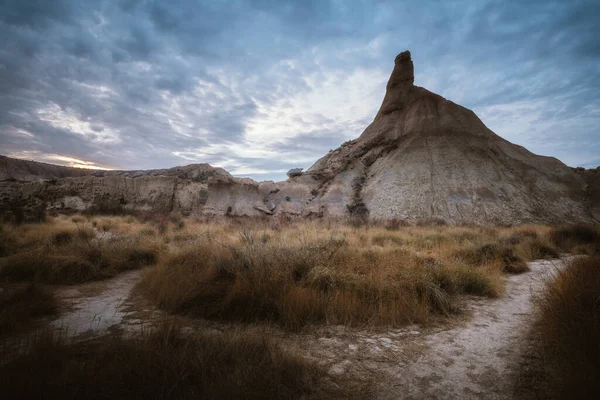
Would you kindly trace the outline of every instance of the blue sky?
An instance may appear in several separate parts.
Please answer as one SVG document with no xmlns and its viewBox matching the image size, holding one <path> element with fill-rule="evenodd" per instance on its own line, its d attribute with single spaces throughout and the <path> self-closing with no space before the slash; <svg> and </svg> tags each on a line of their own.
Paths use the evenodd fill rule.
<svg viewBox="0 0 600 400">
<path fill-rule="evenodd" d="M 356 138 L 373 119 L 382 100 L 395 55 L 410 48 L 415 65 L 415 83 L 475 111 L 487 126 L 503 137 L 538 154 L 551 155 L 572 166 L 596 167 L 600 162 L 600 9 L 596 0 L 542 1 L 383 1 L 320 1 L 258 0 L 254 1 L 130 0 L 3 0 L 0 4 L 0 154 L 67 165 L 128 169 L 163 168 L 203 161 L 225 168 L 235 175 L 280 180 L 291 167 L 306 167 L 348 139 Z"/>
</svg>

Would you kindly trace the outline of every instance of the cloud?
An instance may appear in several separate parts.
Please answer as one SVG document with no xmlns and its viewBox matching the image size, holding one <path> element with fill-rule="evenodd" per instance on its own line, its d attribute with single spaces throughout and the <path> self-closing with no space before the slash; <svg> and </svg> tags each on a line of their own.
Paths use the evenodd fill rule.
<svg viewBox="0 0 600 400">
<path fill-rule="evenodd" d="M 555 156 L 571 165 L 594 166 L 600 153 L 600 23 L 600 11 L 593 0 L 564 1 L 408 1 L 324 1 L 260 0 L 226 3 L 189 0 L 120 0 L 117 7 L 111 0 L 5 1 L 0 6 L 0 146 L 3 153 L 64 162 L 57 157 L 116 168 L 162 168 L 192 162 L 206 162 L 261 179 L 283 179 L 288 168 L 309 166 L 330 149 L 360 134 L 377 112 L 396 53 L 409 48 L 416 63 L 416 83 L 474 110 L 497 133 L 536 152 Z"/>
</svg>

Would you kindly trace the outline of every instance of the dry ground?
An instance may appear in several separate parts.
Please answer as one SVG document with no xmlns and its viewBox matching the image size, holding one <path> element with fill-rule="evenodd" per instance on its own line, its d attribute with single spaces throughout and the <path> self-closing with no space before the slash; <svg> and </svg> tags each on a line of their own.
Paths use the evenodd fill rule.
<svg viewBox="0 0 600 400">
<path fill-rule="evenodd" d="M 40 332 L 48 328 L 68 337 L 57 345 L 68 359 L 83 350 L 66 350 L 85 340 L 86 363 L 115 362 L 107 355 L 115 348 L 99 344 L 108 336 L 130 349 L 147 349 L 147 342 L 137 338 L 177 313 L 180 317 L 177 327 L 191 346 L 232 331 L 270 343 L 254 351 L 266 352 L 272 366 L 283 357 L 292 360 L 299 377 L 292 389 L 282 385 L 269 397 L 448 398 L 513 398 L 513 388 L 527 343 L 525 339 L 533 317 L 532 296 L 543 288 L 541 277 L 557 271 L 561 263 L 554 261 L 526 262 L 542 258 L 553 259 L 563 252 L 591 254 L 597 251 L 598 231 L 593 228 L 528 226 L 504 228 L 460 227 L 404 227 L 396 222 L 356 227 L 339 222 L 308 222 L 227 220 L 217 223 L 200 219 L 60 216 L 41 225 L 3 226 L 0 232 L 0 286 L 6 294 L 9 287 L 40 288 L 63 310 L 59 318 L 52 316 L 55 307 L 37 314 L 27 303 L 18 306 L 21 329 L 31 317 L 31 332 Z M 6 363 L 29 350 L 21 330 L 7 322 L 3 345 Z M 249 387 L 254 375 L 241 372 L 240 379 L 224 380 L 230 386 Z M 181 393 L 205 381 L 186 381 Z M 35 360 L 37 356 L 29 351 L 21 360 Z M 257 393 L 250 390 L 239 396 L 250 398 Z M 209 388 L 214 397 L 227 397 L 231 392 L 220 395 Z M 167 398 L 164 392 L 156 392 L 154 398 Z M 76 267 L 83 264 L 84 274 Z"/>
</svg>

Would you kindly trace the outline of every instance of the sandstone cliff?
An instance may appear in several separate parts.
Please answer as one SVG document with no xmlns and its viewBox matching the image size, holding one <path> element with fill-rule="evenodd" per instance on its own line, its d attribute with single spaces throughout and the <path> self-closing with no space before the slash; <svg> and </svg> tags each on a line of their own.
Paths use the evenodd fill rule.
<svg viewBox="0 0 600 400">
<path fill-rule="evenodd" d="M 173 211 L 190 214 L 230 215 L 234 216 L 287 215 L 302 217 L 355 217 L 375 219 L 442 220 L 447 223 L 504 224 L 532 222 L 546 223 L 579 222 L 600 222 L 600 180 L 598 172 L 570 168 L 554 158 L 538 156 L 497 136 L 473 112 L 423 88 L 414 85 L 414 68 L 410 53 L 406 51 L 398 55 L 379 111 L 374 120 L 357 139 L 347 142 L 323 157 L 304 173 L 299 169 L 290 171 L 288 180 L 281 182 L 256 182 L 247 178 L 235 178 L 222 169 L 203 164 L 149 171 L 90 171 L 0 157 L 0 205 L 4 213 L 16 204 L 26 209 L 65 209 L 116 208 Z"/>
<path fill-rule="evenodd" d="M 461 223 L 590 222 L 598 218 L 598 214 L 590 212 L 589 182 L 557 159 L 535 155 L 522 147 L 510 143 L 489 130 L 473 112 L 425 89 L 414 85 L 414 69 L 409 51 L 397 56 L 381 107 L 374 120 L 357 140 L 348 142 L 320 159 L 306 173 L 318 177 L 321 183 L 314 201 L 321 202 L 320 212 L 325 216 L 338 216 L 351 213 L 378 219 L 398 218 L 408 220 L 440 219 L 453 224 Z"/>
</svg>

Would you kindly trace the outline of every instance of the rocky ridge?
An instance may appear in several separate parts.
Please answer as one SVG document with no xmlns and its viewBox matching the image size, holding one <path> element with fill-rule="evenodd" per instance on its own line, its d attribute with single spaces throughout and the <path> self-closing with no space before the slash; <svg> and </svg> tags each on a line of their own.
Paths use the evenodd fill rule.
<svg viewBox="0 0 600 400">
<path fill-rule="evenodd" d="M 16 203 L 28 210 L 40 209 L 77 210 L 118 207 L 127 209 L 171 211 L 189 215 L 224 215 L 237 216 L 286 215 L 302 217 L 360 218 L 364 219 L 441 220 L 451 224 L 490 224 L 586 222 L 600 222 L 600 176 L 597 172 L 570 168 L 554 158 L 536 155 L 501 138 L 493 132 L 471 111 L 423 88 L 414 85 L 414 65 L 409 51 L 397 55 L 381 107 L 374 120 L 357 139 L 346 142 L 320 159 L 304 173 L 301 169 L 290 170 L 287 181 L 275 182 L 233 177 L 223 169 L 204 164 L 149 171 L 91 171 L 0 157 L 0 203 L 3 212 L 9 212 Z"/>
</svg>

